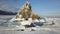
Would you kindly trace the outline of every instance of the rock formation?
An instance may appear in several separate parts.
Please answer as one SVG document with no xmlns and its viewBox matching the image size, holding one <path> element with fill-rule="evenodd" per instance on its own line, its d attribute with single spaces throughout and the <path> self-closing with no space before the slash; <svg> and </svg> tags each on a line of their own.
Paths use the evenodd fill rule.
<svg viewBox="0 0 60 34">
<path fill-rule="evenodd" d="M 28 20 L 28 18 L 32 18 L 33 20 L 36 19 L 40 19 L 40 17 L 36 14 L 32 13 L 32 11 L 31 6 L 29 2 L 26 2 L 19 11 L 16 16 L 16 20 L 18 18 L 25 18 L 23 19 Z"/>
</svg>

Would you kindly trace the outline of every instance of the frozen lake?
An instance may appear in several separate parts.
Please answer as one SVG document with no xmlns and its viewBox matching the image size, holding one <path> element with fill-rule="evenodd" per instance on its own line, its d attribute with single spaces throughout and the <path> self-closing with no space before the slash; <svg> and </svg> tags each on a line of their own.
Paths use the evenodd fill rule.
<svg viewBox="0 0 60 34">
<path fill-rule="evenodd" d="M 56 24 L 54 25 L 49 25 L 41 26 L 41 28 L 48 28 L 53 30 L 49 31 L 48 29 L 46 30 L 43 29 L 39 31 L 17 31 L 9 30 L 5 30 L 3 29 L 8 29 L 8 27 L 2 26 L 0 24 L 0 34 L 60 34 L 60 18 L 52 18 L 53 20 L 54 19 Z M 6 15 L 0 15 L 0 23 L 6 22 L 7 21 L 14 17 L 14 15 L 8 15 L 10 16 Z M 50 18 L 49 18 L 46 19 L 52 19 Z M 11 29 L 11 28 L 10 27 L 10 29 Z M 4 30 L 1 30 L 2 29 Z"/>
</svg>

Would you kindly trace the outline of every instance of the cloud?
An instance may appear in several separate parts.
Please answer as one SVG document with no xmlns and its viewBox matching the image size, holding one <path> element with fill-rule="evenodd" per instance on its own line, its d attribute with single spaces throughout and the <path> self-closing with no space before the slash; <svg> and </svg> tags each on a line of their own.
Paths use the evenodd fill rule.
<svg viewBox="0 0 60 34">
<path fill-rule="evenodd" d="M 17 10 L 15 7 L 10 6 L 7 2 L 3 1 L 1 2 L 0 3 L 0 10 L 8 11 L 12 11 L 13 12 Z"/>
</svg>

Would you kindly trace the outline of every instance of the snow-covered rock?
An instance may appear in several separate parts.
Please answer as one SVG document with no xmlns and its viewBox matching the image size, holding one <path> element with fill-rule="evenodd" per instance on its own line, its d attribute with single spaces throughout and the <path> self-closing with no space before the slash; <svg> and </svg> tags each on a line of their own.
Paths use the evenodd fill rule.
<svg viewBox="0 0 60 34">
<path fill-rule="evenodd" d="M 32 21 L 34 22 L 38 22 L 40 21 L 36 19 L 34 20 Z"/>
<path fill-rule="evenodd" d="M 24 20 L 24 18 L 20 19 L 22 18 L 18 18 L 14 20 Z"/>
<path fill-rule="evenodd" d="M 22 20 L 21 25 L 30 25 L 31 24 L 30 21 L 23 21 Z"/>
<path fill-rule="evenodd" d="M 47 22 L 43 19 L 40 19 L 40 22 L 44 22 L 42 23 Z"/>
</svg>

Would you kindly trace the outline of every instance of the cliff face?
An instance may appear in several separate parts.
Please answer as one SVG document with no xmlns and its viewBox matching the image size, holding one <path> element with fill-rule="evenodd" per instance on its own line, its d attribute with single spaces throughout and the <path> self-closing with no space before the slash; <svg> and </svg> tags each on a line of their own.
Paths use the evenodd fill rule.
<svg viewBox="0 0 60 34">
<path fill-rule="evenodd" d="M 32 13 L 32 11 L 31 6 L 29 2 L 26 2 L 23 6 L 19 11 L 16 16 L 16 18 L 22 18 L 26 19 L 31 18 L 34 20 L 35 19 L 40 19 L 40 17 L 36 14 Z"/>
</svg>

